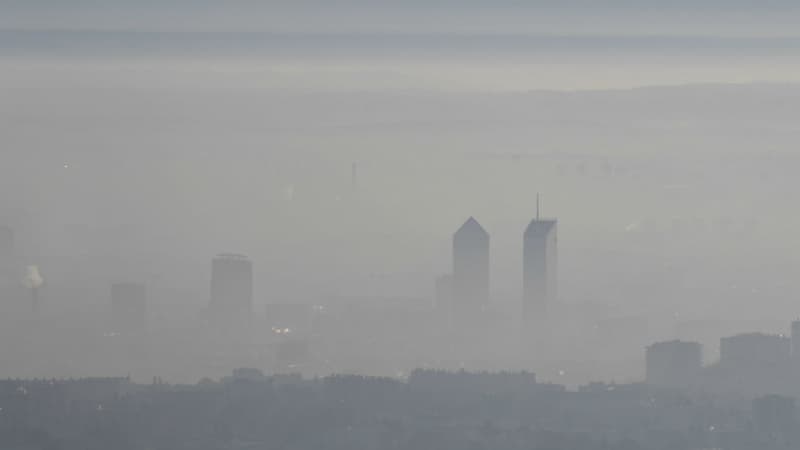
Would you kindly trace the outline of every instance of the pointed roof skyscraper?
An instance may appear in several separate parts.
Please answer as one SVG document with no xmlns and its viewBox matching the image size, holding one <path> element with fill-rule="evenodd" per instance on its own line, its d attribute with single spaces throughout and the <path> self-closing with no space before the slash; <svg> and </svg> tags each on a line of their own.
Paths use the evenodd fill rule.
<svg viewBox="0 0 800 450">
<path fill-rule="evenodd" d="M 490 272 L 490 234 L 471 216 L 453 235 L 453 277 L 452 314 L 457 326 L 463 326 L 474 321 L 488 304 L 489 298 Z"/>
<path fill-rule="evenodd" d="M 483 236 L 487 237 L 490 235 L 486 231 L 474 217 L 470 216 L 455 233 L 454 237 L 465 236 Z"/>
</svg>

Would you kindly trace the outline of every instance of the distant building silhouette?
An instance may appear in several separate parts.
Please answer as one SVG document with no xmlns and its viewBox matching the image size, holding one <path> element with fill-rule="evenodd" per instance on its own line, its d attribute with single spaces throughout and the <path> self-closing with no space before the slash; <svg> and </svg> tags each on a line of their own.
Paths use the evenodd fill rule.
<svg viewBox="0 0 800 450">
<path fill-rule="evenodd" d="M 729 367 L 759 367 L 783 363 L 789 360 L 791 356 L 791 339 L 781 335 L 771 335 L 760 333 L 748 333 L 720 339 L 720 364 Z"/>
<path fill-rule="evenodd" d="M 456 320 L 472 317 L 488 305 L 490 282 L 490 236 L 474 218 L 470 217 L 453 235 L 453 266 L 452 313 Z"/>
<path fill-rule="evenodd" d="M 539 215 L 537 198 L 537 216 L 528 224 L 523 237 L 523 321 L 528 324 L 546 316 L 548 308 L 552 306 L 557 297 L 557 286 L 558 280 L 557 267 L 558 263 L 557 254 L 557 220 L 551 219 L 541 219 Z"/>
<path fill-rule="evenodd" d="M 692 383 L 700 375 L 702 368 L 702 347 L 700 343 L 677 341 L 661 342 L 650 345 L 646 350 L 646 375 L 647 383 L 658 386 L 677 387 L 685 387 Z"/>
<path fill-rule="evenodd" d="M 288 368 L 295 369 L 300 366 L 309 362 L 310 358 L 310 349 L 309 340 L 302 338 L 288 338 L 280 341 L 276 344 L 275 363 L 279 369 L 284 369 Z"/>
<path fill-rule="evenodd" d="M 138 283 L 114 283 L 111 288 L 111 323 L 113 331 L 125 334 L 140 333 L 144 331 L 146 327 L 146 285 Z"/>
<path fill-rule="evenodd" d="M 791 344 L 792 358 L 796 360 L 800 361 L 800 320 L 794 320 L 791 325 Z"/>
<path fill-rule="evenodd" d="M 259 369 L 255 368 L 237 368 L 232 370 L 232 376 L 223 378 L 222 382 L 240 381 L 259 382 L 266 381 L 267 379 L 263 372 Z"/>
<path fill-rule="evenodd" d="M 252 312 L 253 294 L 253 276 L 252 263 L 246 256 L 231 254 L 221 254 L 214 258 L 212 262 L 210 311 L 216 320 L 231 321 L 242 324 L 249 318 Z"/>
<path fill-rule="evenodd" d="M 769 395 L 757 398 L 752 401 L 752 413 L 754 425 L 757 432 L 771 435 L 774 437 L 791 434 L 797 428 L 797 415 L 795 399 L 790 397 L 785 397 L 777 395 Z M 790 446 L 784 446 L 780 448 L 790 448 Z"/>
<path fill-rule="evenodd" d="M 409 376 L 408 383 L 411 388 L 435 392 L 448 392 L 452 393 L 467 392 L 478 392 L 490 394 L 531 393 L 542 387 L 537 381 L 536 375 L 531 372 L 471 372 L 461 371 L 451 372 L 443 370 L 416 369 Z"/>
</svg>

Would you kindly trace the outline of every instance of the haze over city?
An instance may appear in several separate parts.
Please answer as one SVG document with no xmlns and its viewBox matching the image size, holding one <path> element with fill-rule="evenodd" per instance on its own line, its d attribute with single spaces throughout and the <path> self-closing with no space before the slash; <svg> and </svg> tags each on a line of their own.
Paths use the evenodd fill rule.
<svg viewBox="0 0 800 450">
<path fill-rule="evenodd" d="M 391 397 L 395 385 L 463 400 L 471 395 L 521 390 L 539 409 L 543 396 L 567 409 L 578 405 L 552 398 L 615 386 L 635 400 L 686 395 L 697 406 L 717 394 L 725 400 L 696 414 L 716 418 L 716 406 L 743 420 L 702 424 L 704 432 L 686 432 L 681 445 L 619 431 L 631 425 L 588 425 L 580 431 L 604 429 L 612 448 L 741 448 L 714 434 L 724 426 L 770 448 L 754 430 L 763 406 L 782 418 L 780 433 L 766 425 L 775 448 L 797 448 L 793 399 L 800 391 L 793 377 L 800 372 L 800 282 L 800 217 L 796 210 L 800 92 L 800 9 L 791 1 L 452 1 L 188 1 L 0 0 L 0 379 L 8 379 L 9 398 L 0 387 L 0 431 L 22 430 L 2 422 L 3 405 L 31 380 L 89 380 L 77 398 L 102 392 L 90 380 L 117 380 L 133 405 L 144 384 L 169 389 L 215 389 L 243 378 L 259 386 L 301 385 L 318 393 L 351 375 Z M 176 448 L 247 448 L 239 430 Z M 564 418 L 537 418 L 537 432 L 564 432 Z M 129 448 L 167 448 L 172 444 L 154 440 Z M 561 446 L 532 448 L 582 448 L 567 434 Z M 454 394 L 440 387 L 453 383 L 471 394 Z M 483 448 L 515 448 L 510 444 L 482 441 Z M 496 420 L 523 420 L 505 409 Z M 641 447 L 622 447 L 623 436 Z"/>
</svg>

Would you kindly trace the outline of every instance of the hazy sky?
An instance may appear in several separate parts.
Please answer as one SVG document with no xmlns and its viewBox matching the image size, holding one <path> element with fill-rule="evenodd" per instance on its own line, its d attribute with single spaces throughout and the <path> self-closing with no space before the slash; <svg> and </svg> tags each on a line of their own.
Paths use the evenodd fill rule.
<svg viewBox="0 0 800 450">
<path fill-rule="evenodd" d="M 776 320 L 795 314 L 800 288 L 792 276 L 800 267 L 800 218 L 792 208 L 800 164 L 796 151 L 800 105 L 800 12 L 791 1 L 427 1 L 126 1 L 0 0 L 0 221 L 17 229 L 21 262 L 41 264 L 52 293 L 94 287 L 98 296 L 71 294 L 75 301 L 104 303 L 108 284 L 121 279 L 146 280 L 164 308 L 183 302 L 200 308 L 207 303 L 209 259 L 218 252 L 246 253 L 256 262 L 256 303 L 317 300 L 335 295 L 403 295 L 430 298 L 435 277 L 450 270 L 450 234 L 471 214 L 492 234 L 493 298 L 511 309 L 520 296 L 520 234 L 533 215 L 536 192 L 543 193 L 546 216 L 558 216 L 563 301 L 574 304 L 599 303 L 620 314 L 703 319 L 720 315 Z M 359 163 L 358 186 L 351 186 L 351 163 Z"/>
<path fill-rule="evenodd" d="M 71 29 L 208 30 L 254 30 L 324 32 L 352 32 L 359 31 L 412 32 L 559 33 L 606 33 L 775 35 L 795 34 L 796 2 L 788 0 L 704 0 L 698 1 L 680 0 L 667 2 L 622 0 L 591 1 L 585 0 L 560 1 L 464 0 L 405 1 L 401 2 L 354 0 L 324 1 L 265 1 L 243 0 L 223 1 L 201 0 L 132 1 L 116 0 L 35 0 L 2 0 L 1 5 L 0 28 Z"/>
</svg>

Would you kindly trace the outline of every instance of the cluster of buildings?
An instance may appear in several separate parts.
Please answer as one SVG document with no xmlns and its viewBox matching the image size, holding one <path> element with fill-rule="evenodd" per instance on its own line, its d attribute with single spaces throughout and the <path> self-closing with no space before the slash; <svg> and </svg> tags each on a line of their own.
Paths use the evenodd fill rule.
<svg viewBox="0 0 800 450">
<path fill-rule="evenodd" d="M 127 378 L 42 379 L 0 379 L 0 448 L 153 448 L 246 449 L 284 446 L 288 448 L 363 449 L 473 448 L 602 450 L 615 449 L 644 450 L 770 450 L 799 449 L 800 437 L 795 399 L 778 395 L 744 396 L 670 390 L 644 384 L 589 384 L 572 391 L 560 385 L 540 383 L 532 372 L 501 373 L 428 370 L 414 370 L 406 380 L 350 375 L 305 378 L 298 375 L 266 375 L 258 369 L 242 368 L 219 380 L 204 379 L 195 384 L 168 384 L 155 377 L 151 383 L 135 383 Z"/>
<path fill-rule="evenodd" d="M 482 317 L 489 305 L 491 276 L 490 259 L 490 234 L 471 216 L 453 235 L 453 272 L 438 279 L 436 285 L 437 306 L 447 311 L 454 328 L 469 329 L 477 324 L 483 323 Z M 523 261 L 522 300 L 519 314 L 524 330 L 534 330 L 536 324 L 544 323 L 548 312 L 548 308 L 552 307 L 557 297 L 558 273 L 557 220 L 540 218 L 537 207 L 537 215 L 528 225 L 523 234 Z"/>
<path fill-rule="evenodd" d="M 800 321 L 794 321 L 791 326 L 790 336 L 780 334 L 746 333 L 720 338 L 719 360 L 704 364 L 703 349 L 701 343 L 676 340 L 655 343 L 646 348 L 646 378 L 648 383 L 657 386 L 705 390 L 718 390 L 746 392 L 762 392 L 766 391 L 777 394 L 796 395 L 800 394 L 800 384 L 795 381 L 800 374 Z"/>
<path fill-rule="evenodd" d="M 491 236 L 473 216 L 467 219 L 452 235 L 452 272 L 436 279 L 435 302 L 401 298 L 362 298 L 328 299 L 323 303 L 270 303 L 261 311 L 255 311 L 253 290 L 254 276 L 252 260 L 240 254 L 220 254 L 212 259 L 208 303 L 184 348 L 203 353 L 198 360 L 210 354 L 223 356 L 199 369 L 214 366 L 215 374 L 246 363 L 275 372 L 332 373 L 349 372 L 395 376 L 416 367 L 485 370 L 541 370 L 530 359 L 542 356 L 532 344 L 548 341 L 545 334 L 536 334 L 558 319 L 553 317 L 558 292 L 558 259 L 557 220 L 541 218 L 538 211 L 522 233 L 522 298 L 512 318 L 523 333 L 508 332 L 510 321 L 492 324 L 491 291 Z M 709 364 L 704 358 L 702 345 L 696 342 L 668 341 L 654 343 L 646 348 L 645 363 L 647 384 L 666 387 L 738 389 L 759 393 L 766 384 L 773 392 L 800 396 L 800 383 L 793 382 L 800 374 L 800 320 L 792 324 L 791 335 L 743 334 L 720 339 L 720 359 Z M 144 283 L 124 282 L 110 285 L 109 313 L 103 325 L 105 336 L 128 336 L 133 341 L 154 331 L 148 320 L 148 288 Z M 0 264 L 13 264 L 14 234 L 9 227 L 0 227 Z M 624 329 L 624 339 L 643 337 L 647 330 L 629 330 L 616 321 L 609 328 Z M 162 349 L 170 347 L 169 336 L 154 339 Z M 640 364 L 640 346 L 635 347 L 635 364 Z M 108 353 L 125 358 L 114 347 Z M 502 330 L 486 339 L 486 331 Z"/>
<path fill-rule="evenodd" d="M 464 359 L 472 355 L 493 353 L 488 347 L 495 344 L 485 340 L 484 350 L 464 343 L 462 354 L 448 362 L 448 348 L 440 342 L 449 338 L 454 342 L 478 329 L 489 330 L 491 279 L 490 234 L 471 216 L 452 236 L 452 273 L 437 279 L 435 299 L 394 298 L 390 295 L 374 298 L 329 298 L 302 303 L 271 303 L 258 312 L 254 304 L 254 280 L 253 263 L 247 256 L 239 254 L 219 254 L 211 260 L 209 301 L 190 331 L 191 337 L 183 340 L 203 349 L 218 348 L 207 352 L 226 356 L 216 365 L 220 367 L 269 360 L 263 367 L 279 367 L 283 370 L 293 370 L 314 359 L 318 370 L 324 372 L 359 369 L 363 373 L 395 374 L 401 365 L 408 369 L 418 366 L 451 368 L 464 366 Z M 523 291 L 519 314 L 514 315 L 528 329 L 536 328 L 535 323 L 541 324 L 555 301 L 557 289 L 557 220 L 540 218 L 538 213 L 523 232 Z M 127 344 L 148 341 L 140 338 L 153 335 L 158 320 L 148 308 L 152 293 L 144 282 L 119 282 L 111 284 L 105 311 L 93 310 L 101 319 L 102 335 Z M 14 253 L 14 234 L 10 227 L 1 227 L 0 232 L 0 261 L 15 266 L 1 272 L 9 275 L 8 285 L 20 286 L 18 258 L 4 257 Z M 163 333 L 157 338 L 161 347 L 170 345 L 172 336 Z M 37 287 L 28 289 L 38 305 L 38 286 L 45 283 L 41 278 Z M 32 318 L 48 311 L 34 305 Z M 391 369 L 379 362 L 379 358 L 393 360 Z M 486 368 L 486 361 L 476 361 L 471 368 Z M 227 356 L 235 353 L 248 357 L 228 360 Z M 394 357 L 401 354 L 414 356 L 407 359 Z M 496 360 L 493 367 L 501 367 L 504 363 Z M 416 332 L 410 336 L 407 330 L 413 327 Z M 264 359 L 264 352 L 272 355 Z M 109 353 L 118 356 L 112 348 Z"/>
</svg>

